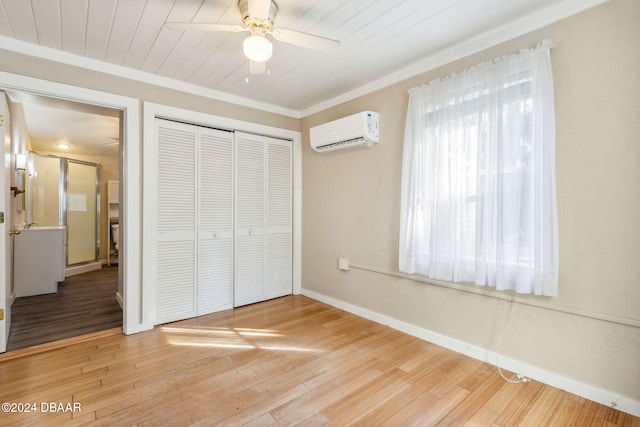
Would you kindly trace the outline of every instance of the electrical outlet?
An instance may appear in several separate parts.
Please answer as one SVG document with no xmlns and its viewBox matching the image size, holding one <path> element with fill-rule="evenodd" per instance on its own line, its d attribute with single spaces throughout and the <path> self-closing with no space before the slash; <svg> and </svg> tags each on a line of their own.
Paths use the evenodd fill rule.
<svg viewBox="0 0 640 427">
<path fill-rule="evenodd" d="M 348 271 L 350 266 L 350 262 L 349 259 L 345 258 L 339 258 L 338 261 L 338 268 L 341 270 Z"/>
</svg>

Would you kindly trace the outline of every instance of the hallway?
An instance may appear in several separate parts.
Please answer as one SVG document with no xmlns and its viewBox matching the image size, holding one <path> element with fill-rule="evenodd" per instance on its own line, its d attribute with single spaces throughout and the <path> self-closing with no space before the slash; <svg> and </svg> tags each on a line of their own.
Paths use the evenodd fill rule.
<svg viewBox="0 0 640 427">
<path fill-rule="evenodd" d="M 118 266 L 114 266 L 70 277 L 58 284 L 58 293 L 17 298 L 11 308 L 11 329 L 8 342 L 7 351 L 11 351 L 122 326 L 123 313 L 116 300 L 116 294 L 118 287 Z"/>
</svg>

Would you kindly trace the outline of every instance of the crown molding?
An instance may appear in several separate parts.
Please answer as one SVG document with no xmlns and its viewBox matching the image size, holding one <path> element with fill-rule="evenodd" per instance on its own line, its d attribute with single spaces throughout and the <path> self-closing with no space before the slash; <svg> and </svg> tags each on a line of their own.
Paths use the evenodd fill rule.
<svg viewBox="0 0 640 427">
<path fill-rule="evenodd" d="M 305 117 L 368 94 L 408 79 L 492 47 L 541 28 L 610 0 L 566 0 L 541 10 L 523 16 L 516 20 L 467 40 L 428 55 L 423 59 L 397 71 L 338 96 L 319 103 L 300 111 L 301 118 Z"/>
<path fill-rule="evenodd" d="M 4 36 L 0 36 L 0 49 L 81 68 L 108 74 L 148 84 L 165 87 L 183 92 L 233 104 L 247 107 L 294 118 L 300 118 L 299 111 L 242 97 L 169 78 L 150 73 L 73 54 L 55 49 L 24 42 Z"/>
</svg>

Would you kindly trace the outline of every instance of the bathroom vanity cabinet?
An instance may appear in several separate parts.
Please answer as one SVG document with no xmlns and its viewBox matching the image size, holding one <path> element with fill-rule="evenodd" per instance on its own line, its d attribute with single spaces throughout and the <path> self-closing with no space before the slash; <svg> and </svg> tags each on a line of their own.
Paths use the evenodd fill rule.
<svg viewBox="0 0 640 427">
<path fill-rule="evenodd" d="M 58 282 L 65 280 L 65 226 L 58 227 L 37 227 L 21 230 L 21 233 L 15 236 L 14 247 L 14 286 L 16 297 L 21 297 L 44 294 L 56 293 Z"/>
</svg>

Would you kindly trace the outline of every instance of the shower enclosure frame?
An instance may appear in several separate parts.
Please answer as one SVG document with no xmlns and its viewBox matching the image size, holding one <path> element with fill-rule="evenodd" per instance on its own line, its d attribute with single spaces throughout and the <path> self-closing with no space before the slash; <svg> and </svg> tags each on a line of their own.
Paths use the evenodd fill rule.
<svg viewBox="0 0 640 427">
<path fill-rule="evenodd" d="M 35 207 L 33 201 L 34 193 L 33 188 L 34 172 L 33 157 L 50 158 L 59 159 L 58 206 L 58 226 L 66 226 L 66 243 L 65 258 L 66 268 L 80 266 L 100 262 L 100 246 L 101 242 L 100 233 L 101 206 L 100 177 L 100 164 L 56 155 L 47 155 L 31 152 L 29 162 L 28 181 L 29 192 L 28 196 L 27 223 L 36 225 L 37 226 L 42 224 L 33 223 L 33 210 Z M 69 199 L 68 195 L 69 181 L 69 163 L 74 163 L 95 168 L 95 207 L 95 249 L 93 259 L 70 264 L 69 261 L 69 252 L 68 248 L 69 244 Z"/>
</svg>

